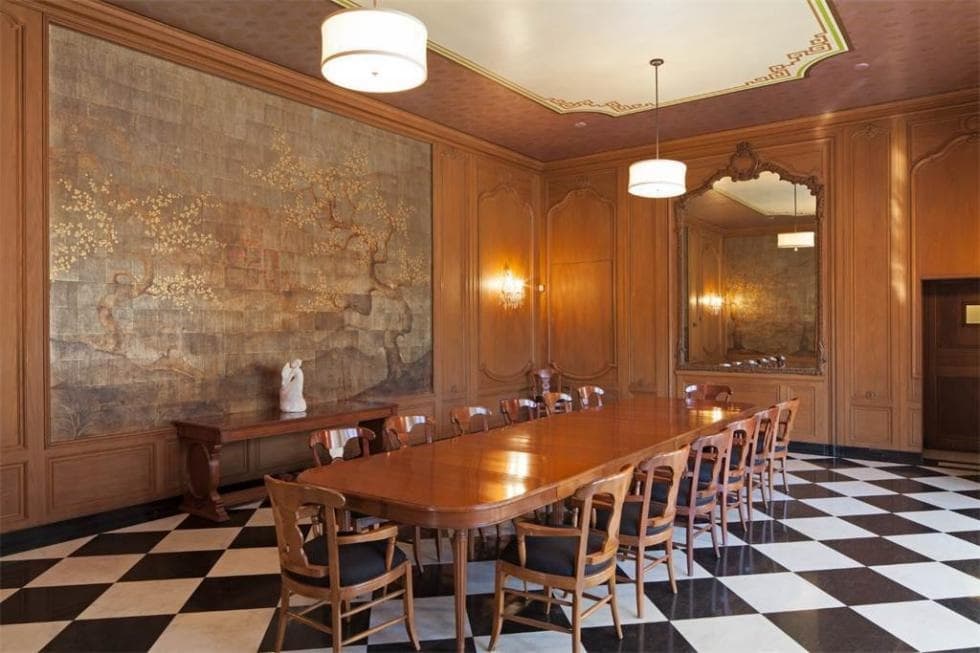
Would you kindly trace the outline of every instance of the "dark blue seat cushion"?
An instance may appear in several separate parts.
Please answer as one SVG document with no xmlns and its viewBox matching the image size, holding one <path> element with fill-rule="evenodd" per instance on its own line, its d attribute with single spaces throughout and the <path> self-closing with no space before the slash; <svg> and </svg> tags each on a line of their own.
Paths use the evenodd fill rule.
<svg viewBox="0 0 980 653">
<path fill-rule="evenodd" d="M 579 538 L 574 536 L 530 536 L 525 539 L 527 556 L 525 568 L 544 573 L 569 577 L 574 577 L 576 572 L 575 559 L 578 550 Z M 501 560 L 520 566 L 517 538 L 513 538 L 501 554 Z M 592 533 L 588 536 L 587 553 L 593 553 L 602 549 L 605 539 L 602 534 Z M 589 576 L 604 570 L 614 563 L 614 557 L 602 564 L 585 566 L 585 574 Z"/>
<path fill-rule="evenodd" d="M 623 503 L 623 508 L 620 525 L 620 534 L 637 537 L 638 531 L 639 517 L 643 502 L 632 501 Z M 596 525 L 599 530 L 606 530 L 612 511 L 605 509 L 596 509 Z M 658 504 L 651 501 L 648 512 L 648 517 L 655 517 L 662 516 L 665 508 L 663 503 Z M 648 527 L 646 533 L 649 536 L 665 532 L 673 526 L 669 523 L 655 528 Z"/>
<path fill-rule="evenodd" d="M 677 506 L 688 506 L 690 498 L 691 478 L 685 478 L 681 480 L 677 500 Z M 669 487 L 664 484 L 657 484 L 652 489 L 651 496 L 652 500 L 662 503 L 666 503 Z M 710 483 L 711 468 L 709 466 L 707 476 L 709 480 L 703 480 L 697 484 L 699 490 L 705 490 L 709 487 Z M 696 505 L 700 506 L 710 504 L 713 500 L 712 496 L 697 497 Z M 704 472 L 705 468 L 702 467 L 700 476 L 705 476 Z"/>
<path fill-rule="evenodd" d="M 356 585 L 378 577 L 386 572 L 385 559 L 387 548 L 387 541 L 372 541 L 338 546 L 340 581 L 342 586 Z M 303 548 L 311 564 L 327 566 L 328 562 L 327 551 L 322 536 L 306 543 Z M 318 578 L 287 571 L 285 573 L 298 582 L 325 587 L 329 587 L 329 576 Z M 393 556 L 392 569 L 408 560 L 401 548 L 395 547 Z"/>
</svg>

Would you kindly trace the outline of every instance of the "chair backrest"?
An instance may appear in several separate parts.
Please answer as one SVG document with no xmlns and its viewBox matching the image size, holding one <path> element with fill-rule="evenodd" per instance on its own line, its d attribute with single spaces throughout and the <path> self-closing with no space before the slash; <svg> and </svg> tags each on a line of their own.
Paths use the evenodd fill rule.
<svg viewBox="0 0 980 653">
<path fill-rule="evenodd" d="M 559 392 L 545 392 L 542 396 L 542 400 L 544 404 L 546 415 L 553 415 L 557 413 L 565 413 L 572 412 L 573 408 L 571 395 Z"/>
<path fill-rule="evenodd" d="M 730 386 L 717 384 L 693 384 L 685 387 L 685 398 L 689 401 L 699 400 L 712 401 L 731 401 L 733 397 L 733 393 Z"/>
<path fill-rule="evenodd" d="M 556 391 L 560 392 L 562 389 L 562 372 L 555 367 L 551 366 L 543 368 L 535 369 L 528 372 L 531 398 L 536 399 L 542 396 L 547 392 Z"/>
<path fill-rule="evenodd" d="M 580 530 L 578 553 L 576 558 L 577 566 L 577 577 L 584 577 L 584 566 L 589 565 L 599 565 L 616 556 L 619 546 L 619 535 L 623 504 L 634 472 L 634 467 L 630 464 L 617 473 L 597 479 L 578 489 L 572 498 L 582 506 L 579 512 Z M 596 497 L 600 499 L 603 506 L 612 510 L 604 530 L 590 529 L 593 501 Z M 604 537 L 604 544 L 601 550 L 588 554 L 588 537 L 590 533 L 601 533 Z"/>
<path fill-rule="evenodd" d="M 799 408 L 800 401 L 798 397 L 776 404 L 776 406 L 779 410 L 779 415 L 777 419 L 773 446 L 778 445 L 782 447 L 789 445 L 795 422 Z"/>
<path fill-rule="evenodd" d="M 450 410 L 450 420 L 454 428 L 455 436 L 482 431 L 489 431 L 489 419 L 492 413 L 488 408 L 481 406 L 463 406 L 461 407 L 455 407 Z"/>
<path fill-rule="evenodd" d="M 539 412 L 537 403 L 531 399 L 523 398 L 511 398 L 499 400 L 500 410 L 506 424 L 510 424 L 534 420 L 539 417 Z"/>
<path fill-rule="evenodd" d="M 430 444 L 434 441 L 435 425 L 432 419 L 423 415 L 398 415 L 386 418 L 384 423 L 385 445 L 385 450 L 394 450 L 421 443 L 420 440 Z"/>
<path fill-rule="evenodd" d="M 731 438 L 729 462 L 727 468 L 725 481 L 726 485 L 729 478 L 743 478 L 747 468 L 751 468 L 756 450 L 756 444 L 759 433 L 760 414 L 757 413 L 751 417 L 729 423 L 725 430 L 729 432 Z"/>
<path fill-rule="evenodd" d="M 759 472 L 765 465 L 765 460 L 773 452 L 775 441 L 775 426 L 778 422 L 779 410 L 777 404 L 765 409 L 757 412 L 755 416 L 758 420 L 757 427 L 757 433 L 755 447 L 755 459 L 750 462 L 751 467 L 755 472 Z"/>
<path fill-rule="evenodd" d="M 693 455 L 693 464 L 689 464 L 692 488 L 689 494 L 689 508 L 693 513 L 696 507 L 702 508 L 706 505 L 713 505 L 718 491 L 718 483 L 723 467 L 727 463 L 731 441 L 731 432 L 726 429 L 719 433 L 700 437 L 691 444 L 691 451 Z M 698 499 L 711 499 L 705 503 L 699 503 Z"/>
<path fill-rule="evenodd" d="M 340 588 L 339 557 L 336 538 L 337 525 L 336 510 L 344 507 L 346 501 L 344 496 L 326 488 L 279 480 L 267 475 L 264 480 L 270 498 L 274 519 L 281 570 L 316 578 L 330 577 L 330 588 Z M 327 550 L 327 566 L 311 564 L 304 550 L 304 534 L 299 525 L 302 518 L 309 515 L 309 506 L 319 506 L 325 534 L 321 541 Z M 299 514 L 302 508 L 304 515 Z"/>
<path fill-rule="evenodd" d="M 644 461 L 638 465 L 636 475 L 642 484 L 642 506 L 638 516 L 640 521 L 636 532 L 642 535 L 650 528 L 656 528 L 673 523 L 676 516 L 676 504 L 681 481 L 684 477 L 690 452 L 690 446 L 686 446 L 672 452 L 658 455 Z M 652 491 L 654 485 L 666 485 L 668 489 L 663 511 L 653 511 L 660 514 L 653 517 L 649 517 Z"/>
<path fill-rule="evenodd" d="M 370 456 L 370 442 L 375 438 L 375 434 L 369 429 L 362 427 L 349 427 L 345 428 L 323 429 L 312 432 L 309 439 L 309 445 L 313 453 L 315 464 L 319 466 L 332 463 L 341 460 Z M 334 456 L 331 451 L 343 450 L 342 456 Z M 325 456 L 321 458 L 320 450 L 326 452 Z"/>
<path fill-rule="evenodd" d="M 592 385 L 578 387 L 578 393 L 581 406 L 584 409 L 592 407 L 597 408 L 602 407 L 603 403 L 602 398 L 605 392 L 601 387 Z"/>
</svg>

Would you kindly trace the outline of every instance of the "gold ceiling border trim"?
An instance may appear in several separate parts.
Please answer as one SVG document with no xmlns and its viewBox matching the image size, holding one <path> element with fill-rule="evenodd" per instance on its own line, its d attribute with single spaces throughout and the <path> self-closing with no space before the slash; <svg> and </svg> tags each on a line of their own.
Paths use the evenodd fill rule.
<svg viewBox="0 0 980 653">
<path fill-rule="evenodd" d="M 807 48 L 784 55 L 788 62 L 774 64 L 767 67 L 767 73 L 732 87 L 664 102 L 659 105 L 665 107 L 738 92 L 804 78 L 808 70 L 817 63 L 831 57 L 848 52 L 850 48 L 829 6 L 829 0 L 805 0 L 822 30 L 812 37 Z M 625 104 L 616 100 L 598 101 L 587 99 L 572 101 L 559 98 L 547 98 L 503 77 L 450 49 L 430 39 L 428 43 L 429 49 L 476 73 L 489 79 L 559 114 L 578 113 L 600 113 L 613 117 L 619 117 L 650 110 L 655 106 L 652 102 Z M 343 8 L 354 8 L 364 6 L 357 0 L 331 0 Z"/>
</svg>

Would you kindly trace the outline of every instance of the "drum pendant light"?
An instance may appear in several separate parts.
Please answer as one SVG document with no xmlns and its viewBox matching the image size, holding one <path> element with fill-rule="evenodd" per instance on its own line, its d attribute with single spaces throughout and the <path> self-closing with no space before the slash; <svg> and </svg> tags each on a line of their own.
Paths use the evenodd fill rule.
<svg viewBox="0 0 980 653">
<path fill-rule="evenodd" d="M 321 25 L 322 46 L 321 69 L 323 76 L 334 85 L 361 92 L 388 93 L 408 90 L 424 83 L 427 77 L 427 29 L 420 20 L 403 12 L 381 8 L 376 5 L 371 8 L 358 8 L 339 11 L 327 17 Z"/>
<path fill-rule="evenodd" d="M 664 63 L 664 59 L 656 58 L 649 61 L 655 72 L 655 106 L 654 113 L 656 140 L 655 158 L 638 161 L 631 164 L 629 168 L 629 180 L 628 189 L 629 193 L 637 196 L 651 198 L 667 198 L 681 195 L 686 192 L 685 178 L 687 165 L 679 161 L 659 158 L 659 67 Z"/>
</svg>

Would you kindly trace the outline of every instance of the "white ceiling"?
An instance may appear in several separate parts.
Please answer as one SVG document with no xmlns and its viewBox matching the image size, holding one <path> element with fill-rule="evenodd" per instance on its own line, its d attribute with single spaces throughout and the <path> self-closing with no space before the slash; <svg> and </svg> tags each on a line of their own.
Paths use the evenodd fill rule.
<svg viewBox="0 0 980 653">
<path fill-rule="evenodd" d="M 801 78 L 809 66 L 822 59 L 849 49 L 824 0 L 388 0 L 382 6 L 407 12 L 421 19 L 429 29 L 430 48 L 559 112 L 590 111 L 622 116 L 651 108 L 654 98 L 654 76 L 648 60 L 657 56 L 666 60 L 660 71 L 661 105 L 667 105 Z M 340 5 L 355 6 L 358 0 L 335 0 Z"/>
<path fill-rule="evenodd" d="M 745 181 L 734 181 L 729 177 L 725 177 L 712 184 L 712 189 L 766 216 L 812 216 L 816 214 L 816 196 L 805 186 L 782 180 L 777 173 L 762 171 L 757 179 Z M 797 202 L 794 208 L 794 193 Z"/>
</svg>

